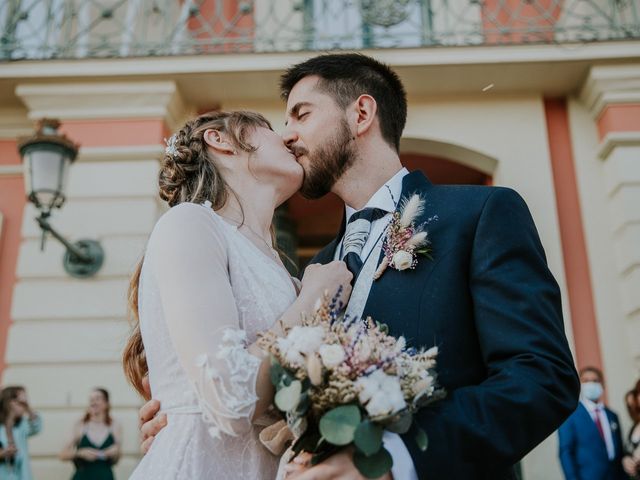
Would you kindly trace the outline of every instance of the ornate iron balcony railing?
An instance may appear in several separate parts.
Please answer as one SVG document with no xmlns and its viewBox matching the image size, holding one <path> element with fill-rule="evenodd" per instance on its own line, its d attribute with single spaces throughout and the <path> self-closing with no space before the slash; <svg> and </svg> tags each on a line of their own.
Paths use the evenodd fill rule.
<svg viewBox="0 0 640 480">
<path fill-rule="evenodd" d="M 31 59 L 163 56 L 237 52 L 278 52 L 308 50 L 557 43 L 608 41 L 640 38 L 640 0 L 246 0 L 0 0 L 0 61 Z"/>
</svg>

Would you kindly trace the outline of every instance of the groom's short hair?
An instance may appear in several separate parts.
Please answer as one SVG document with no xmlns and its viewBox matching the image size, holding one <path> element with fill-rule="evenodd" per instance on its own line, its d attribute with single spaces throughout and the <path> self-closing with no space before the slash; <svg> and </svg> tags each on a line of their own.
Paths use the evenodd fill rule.
<svg viewBox="0 0 640 480">
<path fill-rule="evenodd" d="M 346 53 L 342 54 L 328 54 L 317 56 L 291 67 L 281 76 L 281 97 L 286 100 L 293 87 L 306 76 L 320 76 L 318 87 L 321 91 L 330 94 L 341 108 L 345 108 L 363 94 L 371 95 L 376 101 L 378 108 L 378 117 L 382 135 L 386 142 L 399 151 L 400 138 L 406 122 L 407 112 L 406 92 L 398 75 L 388 66 L 370 57 L 356 53 Z"/>
</svg>

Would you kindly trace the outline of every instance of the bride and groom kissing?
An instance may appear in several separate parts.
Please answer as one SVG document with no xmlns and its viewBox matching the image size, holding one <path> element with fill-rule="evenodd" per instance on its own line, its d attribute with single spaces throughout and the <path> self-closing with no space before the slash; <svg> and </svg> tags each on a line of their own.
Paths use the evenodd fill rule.
<svg viewBox="0 0 640 480">
<path fill-rule="evenodd" d="M 404 336 L 413 348 L 439 347 L 438 382 L 447 392 L 446 398 L 416 413 L 415 422 L 428 434 L 429 448 L 424 452 L 407 436 L 384 432 L 384 445 L 393 459 L 393 468 L 383 479 L 515 479 L 513 465 L 557 428 L 576 407 L 580 387 L 564 332 L 559 289 L 550 271 L 533 220 L 523 199 L 512 190 L 500 187 L 433 185 L 420 171 L 408 172 L 399 161 L 399 146 L 407 115 L 406 93 L 394 70 L 365 55 L 348 53 L 320 55 L 289 68 L 281 79 L 281 93 L 286 102 L 286 127 L 279 137 L 264 117 L 252 112 L 212 112 L 190 121 L 168 141 L 159 176 L 160 195 L 172 208 L 158 220 L 130 286 L 130 303 L 137 322 L 124 354 L 125 373 L 140 393 L 151 400 L 140 410 L 145 455 L 132 475 L 132 479 L 273 479 L 278 474 L 292 480 L 362 478 L 346 448 L 313 466 L 304 452 L 278 470 L 279 460 L 260 444 L 259 432 L 273 421 L 273 388 L 270 378 L 270 358 L 257 345 L 263 334 L 281 336 L 311 310 L 324 292 L 340 290 L 349 315 L 359 318 L 370 316 L 386 324 L 392 336 Z M 297 191 L 314 200 L 332 191 L 345 202 L 345 217 L 335 239 L 315 256 L 299 282 L 287 273 L 272 242 L 273 211 Z M 397 209 L 416 193 L 425 202 L 416 223 L 427 224 L 431 255 L 407 259 L 388 257 L 387 231 Z"/>
</svg>

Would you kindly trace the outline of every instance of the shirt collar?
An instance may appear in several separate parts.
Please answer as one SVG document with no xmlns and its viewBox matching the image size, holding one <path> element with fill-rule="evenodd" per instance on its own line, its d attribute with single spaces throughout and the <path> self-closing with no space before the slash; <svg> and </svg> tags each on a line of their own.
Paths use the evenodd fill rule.
<svg viewBox="0 0 640 480">
<path fill-rule="evenodd" d="M 602 402 L 598 402 L 598 403 L 592 401 L 584 397 L 579 398 L 587 410 L 591 412 L 595 412 L 597 408 L 598 409 L 603 409 L 604 406 Z"/>
<path fill-rule="evenodd" d="M 393 212 L 397 207 L 396 202 L 399 201 L 402 191 L 402 180 L 409 172 L 404 166 L 378 190 L 369 200 L 363 208 L 379 208 L 388 212 Z M 346 217 L 347 222 L 357 210 L 345 204 Z"/>
</svg>

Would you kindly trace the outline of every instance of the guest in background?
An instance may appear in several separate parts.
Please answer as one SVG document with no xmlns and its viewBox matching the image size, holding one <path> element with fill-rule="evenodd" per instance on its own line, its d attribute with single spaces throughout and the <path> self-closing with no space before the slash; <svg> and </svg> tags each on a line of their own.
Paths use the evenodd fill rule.
<svg viewBox="0 0 640 480">
<path fill-rule="evenodd" d="M 32 480 L 28 447 L 28 437 L 39 433 L 42 427 L 42 422 L 40 416 L 32 410 L 28 402 L 27 393 L 24 387 L 18 386 L 10 386 L 4 388 L 0 394 L 0 442 L 2 446 L 0 456 L 0 480 Z"/>
<path fill-rule="evenodd" d="M 622 480 L 626 478 L 622 467 L 623 447 L 619 421 L 617 415 L 605 406 L 602 401 L 604 389 L 602 372 L 594 367 L 585 367 L 580 371 L 581 387 L 581 397 L 577 409 L 565 422 L 559 429 L 559 451 L 561 464 L 566 480 Z"/>
<path fill-rule="evenodd" d="M 120 456 L 120 448 L 122 435 L 121 427 L 110 415 L 109 393 L 105 389 L 97 388 L 91 392 L 89 407 L 84 417 L 74 426 L 71 438 L 60 455 L 60 459 L 73 462 L 77 469 L 71 480 L 114 480 L 112 466 L 116 464 Z"/>
<path fill-rule="evenodd" d="M 624 470 L 629 476 L 635 480 L 640 480 L 640 381 L 639 379 L 634 388 L 626 394 L 625 399 L 629 415 L 633 423 L 628 436 L 628 453 L 623 459 Z"/>
</svg>

